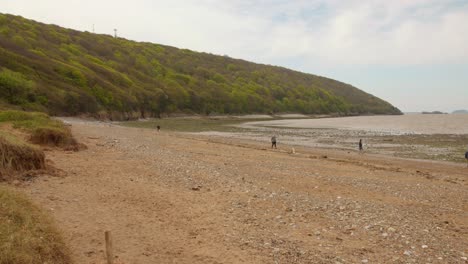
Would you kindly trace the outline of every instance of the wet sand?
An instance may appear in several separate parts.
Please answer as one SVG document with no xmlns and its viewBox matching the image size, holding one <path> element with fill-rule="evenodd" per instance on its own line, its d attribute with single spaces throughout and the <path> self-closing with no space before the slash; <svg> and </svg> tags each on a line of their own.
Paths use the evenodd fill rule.
<svg viewBox="0 0 468 264">
<path fill-rule="evenodd" d="M 359 139 L 363 139 L 365 152 L 405 158 L 460 162 L 465 162 L 464 154 L 468 147 L 468 115 L 431 115 L 413 114 L 401 116 L 373 116 L 313 119 L 294 119 L 248 122 L 235 126 L 242 131 L 206 131 L 197 134 L 259 141 L 268 144 L 271 136 L 276 135 L 280 144 L 329 149 L 339 149 L 357 152 Z"/>
</svg>

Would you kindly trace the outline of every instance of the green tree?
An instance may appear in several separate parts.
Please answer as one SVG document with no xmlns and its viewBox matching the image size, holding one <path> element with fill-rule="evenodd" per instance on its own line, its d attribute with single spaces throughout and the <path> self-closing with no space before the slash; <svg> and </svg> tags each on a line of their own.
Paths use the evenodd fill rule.
<svg viewBox="0 0 468 264">
<path fill-rule="evenodd" d="M 9 103 L 14 104 L 20 104 L 24 103 L 28 101 L 28 97 L 27 95 L 32 93 L 34 86 L 34 82 L 27 79 L 22 73 L 12 71 L 8 69 L 2 69 L 0 72 L 0 97 L 5 98 Z M 32 96 L 29 97 L 32 98 Z"/>
</svg>

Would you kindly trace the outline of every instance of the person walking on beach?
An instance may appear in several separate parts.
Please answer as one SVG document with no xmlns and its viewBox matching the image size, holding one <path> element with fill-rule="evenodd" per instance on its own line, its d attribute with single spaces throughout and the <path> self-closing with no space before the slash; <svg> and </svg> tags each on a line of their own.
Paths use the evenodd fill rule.
<svg viewBox="0 0 468 264">
<path fill-rule="evenodd" d="M 465 158 L 467 162 L 467 168 L 468 166 L 468 149 L 465 153 Z"/>
<path fill-rule="evenodd" d="M 359 142 L 359 151 L 363 151 L 363 146 L 362 139 L 360 139 Z"/>
<path fill-rule="evenodd" d="M 272 146 L 270 147 L 273 148 L 274 146 L 275 150 L 277 148 L 276 145 L 276 136 L 273 136 L 271 139 Z"/>
<path fill-rule="evenodd" d="M 161 131 L 160 130 L 160 125 L 157 125 L 157 132 Z"/>
</svg>

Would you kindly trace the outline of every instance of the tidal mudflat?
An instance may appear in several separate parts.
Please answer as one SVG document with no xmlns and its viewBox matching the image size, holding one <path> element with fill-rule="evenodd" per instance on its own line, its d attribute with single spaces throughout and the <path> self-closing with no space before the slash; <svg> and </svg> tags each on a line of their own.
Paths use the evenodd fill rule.
<svg viewBox="0 0 468 264">
<path fill-rule="evenodd" d="M 359 138 L 364 140 L 364 153 L 383 154 L 399 157 L 421 159 L 462 162 L 464 161 L 464 153 L 468 147 L 468 115 L 432 115 L 412 114 L 399 116 L 372 116 L 308 119 L 288 119 L 255 121 L 238 124 L 225 124 L 223 128 L 211 131 L 203 131 L 198 133 L 207 135 L 246 139 L 251 139 L 267 143 L 271 135 L 276 135 L 280 144 L 294 145 L 310 147 L 342 149 L 352 151 L 357 151 Z M 226 125 L 232 126 L 232 130 L 226 129 Z"/>
</svg>

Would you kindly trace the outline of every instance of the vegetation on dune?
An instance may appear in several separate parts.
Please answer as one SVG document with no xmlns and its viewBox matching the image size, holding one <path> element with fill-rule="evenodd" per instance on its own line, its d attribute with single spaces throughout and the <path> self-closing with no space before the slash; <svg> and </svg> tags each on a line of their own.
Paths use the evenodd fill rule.
<svg viewBox="0 0 468 264">
<path fill-rule="evenodd" d="M 78 143 L 73 137 L 69 128 L 62 122 L 58 120 L 51 119 L 48 115 L 43 113 L 27 112 L 12 110 L 7 111 L 0 111 L 0 124 L 2 128 L 11 126 L 12 128 L 24 131 L 27 136 L 19 135 L 16 130 L 0 129 L 0 181 L 10 181 L 23 172 L 32 170 L 45 169 L 45 155 L 41 148 L 26 141 L 36 144 L 58 147 L 67 150 L 72 150 L 76 151 L 87 147 Z"/>
<path fill-rule="evenodd" d="M 150 43 L 141 43 L 109 36 L 71 30 L 52 25 L 47 25 L 11 15 L 0 14 L 0 107 L 7 105 L 35 111 L 45 111 L 55 115 L 74 115 L 85 113 L 109 117 L 115 119 L 145 117 L 177 112 L 209 114 L 292 112 L 311 114 L 337 113 L 342 114 L 400 114 L 399 110 L 388 103 L 346 84 L 326 78 L 294 71 L 279 67 L 256 64 L 241 60 Z"/>
<path fill-rule="evenodd" d="M 33 264 L 54 263 L 58 264 L 63 263 L 72 263 L 67 249 L 58 231 L 53 227 L 51 219 L 29 201 L 22 195 L 4 186 L 0 186 L 0 263 L 12 263 Z"/>
<path fill-rule="evenodd" d="M 32 170 L 46 169 L 45 155 L 42 149 L 35 144 L 52 146 L 75 151 L 86 148 L 86 146 L 77 142 L 72 135 L 71 131 L 62 121 L 51 119 L 46 113 L 27 112 L 11 110 L 0 111 L 0 181 L 11 181 L 19 178 L 24 172 L 28 173 Z M 34 144 L 27 143 L 28 141 Z"/>
<path fill-rule="evenodd" d="M 7 111 L 0 111 L 0 123 L 9 122 L 13 124 L 13 128 L 17 128 L 25 131 L 30 134 L 30 142 L 38 144 L 51 145 L 66 148 L 76 146 L 77 142 L 73 137 L 69 128 L 64 125 L 64 123 L 58 120 L 51 119 L 47 114 L 34 112 L 27 112 L 11 110 Z"/>
<path fill-rule="evenodd" d="M 51 223 L 51 219 L 24 197 L 0 184 L 0 263 L 20 263 L 24 264 L 47 263 L 71 263 L 68 251 L 58 233 Z M 60 139 L 61 144 L 72 139 L 69 129 L 59 121 L 53 120 L 43 113 L 35 113 L 9 110 L 0 112 L 0 181 L 12 182 L 28 175 L 30 171 L 46 169 L 45 154 L 41 148 L 26 141 L 24 135 L 11 127 L 20 129 L 31 135 L 31 139 L 34 143 L 37 135 L 48 129 L 53 130 L 53 135 L 64 133 L 67 135 Z M 41 141 L 40 143 L 50 144 L 49 140 Z"/>
<path fill-rule="evenodd" d="M 6 180 L 6 176 L 12 171 L 21 171 L 41 169 L 45 169 L 45 156 L 42 150 L 35 146 L 27 143 L 22 140 L 8 133 L 0 131 L 0 180 Z"/>
</svg>

